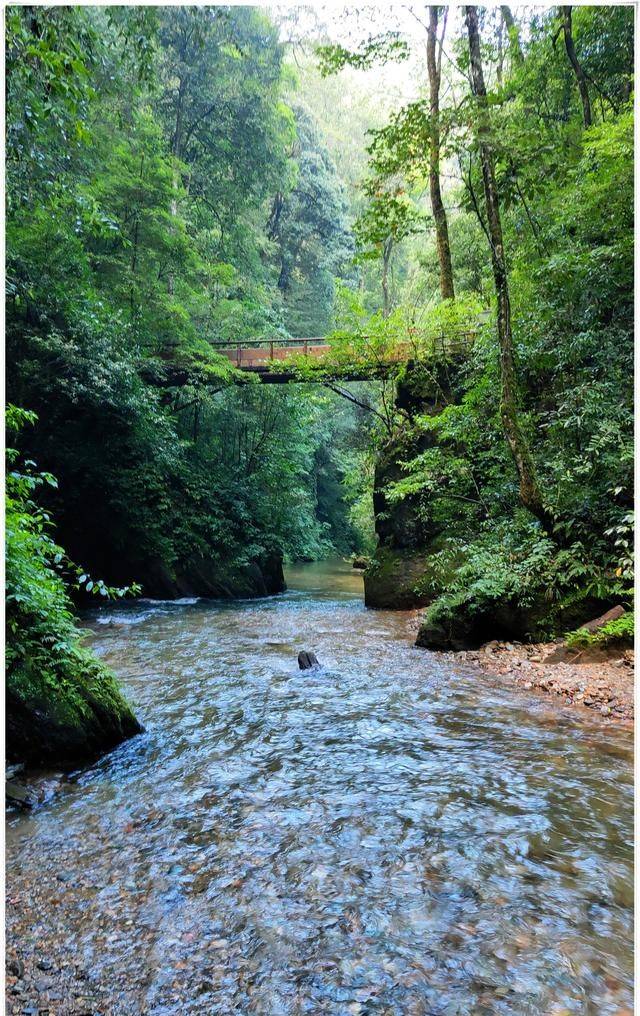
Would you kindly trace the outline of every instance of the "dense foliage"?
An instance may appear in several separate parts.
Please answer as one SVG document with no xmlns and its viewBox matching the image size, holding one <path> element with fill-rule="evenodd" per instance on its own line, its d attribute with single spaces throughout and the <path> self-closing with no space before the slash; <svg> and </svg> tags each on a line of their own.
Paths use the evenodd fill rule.
<svg viewBox="0 0 640 1016">
<path fill-rule="evenodd" d="M 496 340 L 495 302 L 477 126 L 477 101 L 469 86 L 469 42 L 462 17 L 450 40 L 454 62 L 444 62 L 449 94 L 439 113 L 456 302 L 474 297 L 493 316 L 479 325 L 474 346 L 450 378 L 444 409 L 435 416 L 431 408 L 409 422 L 400 416 L 387 445 L 403 463 L 403 475 L 386 491 L 391 505 L 412 499 L 425 530 L 440 534 L 427 579 L 430 593 L 439 600 L 430 609 L 430 618 L 453 618 L 461 611 L 480 611 L 504 600 L 524 606 L 547 600 L 550 623 L 558 606 L 579 598 L 614 599 L 628 595 L 632 577 L 633 335 L 633 89 L 632 14 L 627 9 L 580 7 L 572 13 L 573 44 L 591 94 L 591 121 L 585 124 L 582 96 L 562 39 L 562 18 L 556 9 L 527 15 L 527 32 L 509 28 L 500 10 L 480 12 L 491 143 L 507 264 L 518 388 L 518 420 L 532 453 L 550 525 L 544 528 L 519 505 L 518 477 L 504 436 L 500 410 L 501 365 Z M 370 206 L 362 221 L 371 223 L 364 242 L 378 246 L 382 288 L 386 271 L 380 209 L 391 192 L 417 213 L 428 209 L 423 196 L 430 169 L 430 108 L 426 80 L 419 98 L 395 110 L 386 125 L 373 132 L 370 148 Z M 396 286 L 390 302 L 402 309 L 406 322 L 404 337 L 428 327 L 435 314 L 427 302 L 436 293 L 438 252 L 433 231 L 416 246 L 412 240 L 404 285 Z M 322 51 L 326 71 L 349 63 L 361 67 L 362 50 L 352 56 L 341 47 Z M 372 38 L 366 58 L 389 57 Z M 442 331 L 454 335 L 456 329 L 440 315 Z M 395 215 L 385 216 L 391 233 Z"/>
<path fill-rule="evenodd" d="M 58 527 L 57 537 L 72 555 L 115 583 L 139 580 L 150 593 L 166 590 L 177 567 L 206 559 L 213 570 L 239 569 L 274 553 L 310 557 L 357 548 L 364 538 L 348 517 L 362 490 L 351 481 L 360 442 L 356 409 L 326 390 L 227 387 L 230 365 L 211 344 L 250 336 L 324 333 L 331 322 L 335 276 L 352 252 L 342 186 L 311 111 L 288 103 L 293 87 L 275 25 L 255 8 L 84 8 L 12 8 L 8 18 L 8 202 L 7 237 L 9 394 L 12 401 L 36 413 L 40 421 L 21 436 L 21 448 L 58 477 L 60 486 L 45 497 Z M 153 365 L 169 360 L 197 373 L 193 383 L 176 389 L 156 384 Z"/>
<path fill-rule="evenodd" d="M 579 649 L 596 648 L 600 649 L 621 646 L 632 646 L 634 638 L 634 614 L 630 610 L 618 618 L 605 624 L 594 632 L 590 632 L 583 627 L 567 634 L 566 643 L 571 648 Z"/>
<path fill-rule="evenodd" d="M 110 588 L 101 580 L 96 581 L 71 562 L 51 536 L 51 519 L 38 503 L 38 493 L 44 485 L 57 486 L 53 475 L 37 471 L 34 461 L 20 462 L 15 448 L 7 448 L 6 537 L 6 690 L 8 710 L 7 739 L 9 756 L 40 762 L 53 757 L 58 761 L 83 756 L 115 743 L 128 733 L 135 733 L 139 728 L 119 690 L 115 677 L 82 646 L 82 633 L 76 625 L 68 592 L 68 585 L 99 597 L 121 597 L 137 588 Z M 35 423 L 34 415 L 10 406 L 7 413 L 8 432 L 15 437 L 23 425 Z"/>
</svg>

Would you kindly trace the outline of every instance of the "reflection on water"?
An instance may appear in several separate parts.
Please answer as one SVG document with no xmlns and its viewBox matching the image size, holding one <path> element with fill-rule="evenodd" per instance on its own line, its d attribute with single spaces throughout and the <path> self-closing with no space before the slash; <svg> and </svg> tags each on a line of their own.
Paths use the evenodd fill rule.
<svg viewBox="0 0 640 1016">
<path fill-rule="evenodd" d="M 508 689 L 411 646 L 408 615 L 364 610 L 361 576 L 342 564 L 290 570 L 288 593 L 262 601 L 137 604 L 92 617 L 91 645 L 118 672 L 148 730 L 69 782 L 55 801 L 31 816 L 11 816 L 7 836 L 9 888 L 45 871 L 65 873 L 64 891 L 56 904 L 30 916 L 39 935 L 84 963 L 91 979 L 112 991 L 108 1013 L 413 1014 L 616 1014 L 631 1010 L 631 866 L 632 774 L 630 734 L 602 727 L 597 719 L 559 715 L 544 702 Z M 301 674 L 296 653 L 313 648 L 324 667 Z"/>
<path fill-rule="evenodd" d="M 347 562 L 339 561 L 328 562 L 324 561 L 309 564 L 289 566 L 286 573 L 286 580 L 290 591 L 303 592 L 313 595 L 315 599 L 325 600 L 340 599 L 363 599 L 363 574 L 361 570 L 355 569 Z"/>
</svg>

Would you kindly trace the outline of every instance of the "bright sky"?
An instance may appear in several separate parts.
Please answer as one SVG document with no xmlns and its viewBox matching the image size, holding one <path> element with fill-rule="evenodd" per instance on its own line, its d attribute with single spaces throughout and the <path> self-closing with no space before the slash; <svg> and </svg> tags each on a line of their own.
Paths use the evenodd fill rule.
<svg viewBox="0 0 640 1016">
<path fill-rule="evenodd" d="M 392 5 L 385 8 L 368 5 L 357 8 L 349 5 L 316 4 L 312 6 L 275 5 L 270 9 L 277 20 L 283 20 L 283 38 L 309 42 L 330 41 L 354 49 L 369 38 L 387 31 L 397 31 L 410 40 L 412 55 L 409 60 L 389 62 L 358 74 L 371 92 L 392 92 L 394 98 L 401 103 L 416 98 L 420 85 L 425 79 L 424 54 L 425 30 L 411 14 L 406 5 Z"/>
<path fill-rule="evenodd" d="M 282 38 L 300 44 L 326 40 L 343 45 L 348 49 L 356 49 L 369 38 L 391 31 L 397 32 L 410 43 L 411 57 L 407 60 L 379 64 L 370 70 L 357 72 L 367 90 L 374 94 L 385 94 L 397 106 L 413 100 L 426 91 L 426 26 L 428 2 L 357 5 L 325 2 L 301 5 L 287 3 L 271 5 L 271 14 L 282 24 Z M 447 81 L 452 64 L 447 58 L 452 56 L 452 42 L 463 34 L 463 9 L 461 5 L 449 4 L 444 52 L 442 99 L 446 99 Z M 540 14 L 554 6 L 550 4 L 525 5 L 512 3 L 511 8 L 515 18 L 521 23 L 522 38 L 526 38 L 528 24 L 533 15 Z M 499 4 L 484 3 L 491 22 L 497 16 Z"/>
</svg>

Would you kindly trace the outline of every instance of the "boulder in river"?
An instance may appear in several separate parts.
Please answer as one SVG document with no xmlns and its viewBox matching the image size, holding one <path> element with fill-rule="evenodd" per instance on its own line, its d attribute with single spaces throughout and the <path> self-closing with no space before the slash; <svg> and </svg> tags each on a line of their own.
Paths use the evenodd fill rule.
<svg viewBox="0 0 640 1016">
<path fill-rule="evenodd" d="M 14 804 L 24 809 L 30 809 L 34 807 L 35 801 L 26 788 L 21 785 L 6 779 L 5 786 L 5 797 L 7 802 Z"/>
<path fill-rule="evenodd" d="M 31 764 L 73 764 L 94 758 L 143 730 L 124 697 L 112 672 L 88 652 L 79 649 L 74 656 L 62 657 L 47 668 L 35 661 L 25 660 L 9 669 L 6 679 L 6 751 L 9 762 L 19 761 Z"/>
<path fill-rule="evenodd" d="M 313 667 L 319 666 L 319 662 L 315 654 L 311 651 L 301 651 L 298 655 L 298 665 L 301 670 L 311 669 Z"/>
<path fill-rule="evenodd" d="M 380 546 L 364 572 L 364 585 L 365 605 L 371 608 L 397 610 L 407 610 L 428 605 L 433 596 L 421 589 L 429 575 L 429 562 L 426 554 Z"/>
</svg>

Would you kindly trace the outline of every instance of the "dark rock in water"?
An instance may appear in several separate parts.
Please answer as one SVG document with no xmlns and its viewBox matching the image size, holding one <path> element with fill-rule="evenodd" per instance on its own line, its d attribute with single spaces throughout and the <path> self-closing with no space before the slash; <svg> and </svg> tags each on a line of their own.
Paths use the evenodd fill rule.
<svg viewBox="0 0 640 1016">
<path fill-rule="evenodd" d="M 298 665 L 301 670 L 305 670 L 319 665 L 319 661 L 313 652 L 305 651 L 301 651 L 298 655 Z"/>
<path fill-rule="evenodd" d="M 19 979 L 22 979 L 24 975 L 24 965 L 21 959 L 16 957 L 9 960 L 7 964 L 7 972 L 11 975 Z"/>
<path fill-rule="evenodd" d="M 356 556 L 353 560 L 353 568 L 359 570 L 364 570 L 368 567 L 370 562 L 368 558 L 363 556 Z"/>
<path fill-rule="evenodd" d="M 22 786 L 13 782 L 5 781 L 5 796 L 7 801 L 20 807 L 26 809 L 32 809 L 36 803 L 27 790 Z"/>
</svg>

